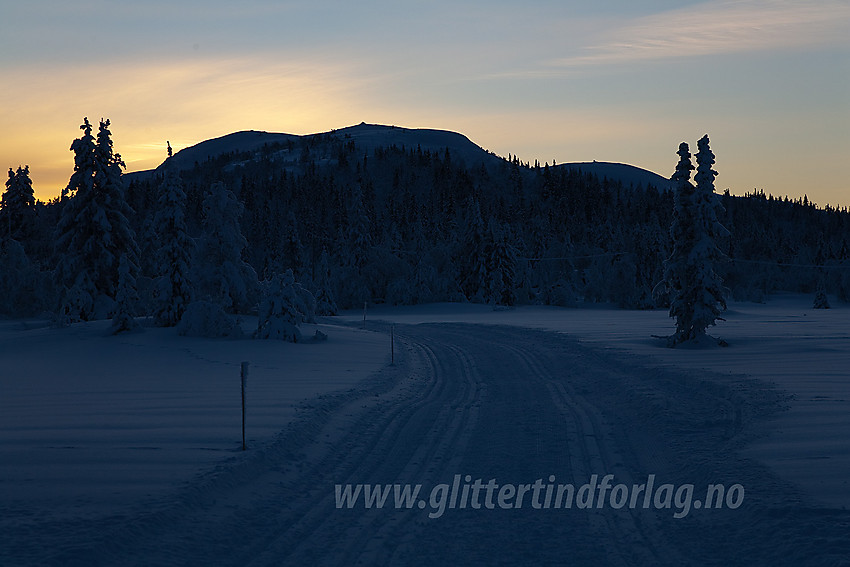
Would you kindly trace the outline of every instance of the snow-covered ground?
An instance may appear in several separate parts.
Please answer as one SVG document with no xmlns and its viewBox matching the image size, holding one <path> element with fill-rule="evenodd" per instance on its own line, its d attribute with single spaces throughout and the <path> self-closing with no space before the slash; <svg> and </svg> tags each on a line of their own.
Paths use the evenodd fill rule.
<svg viewBox="0 0 850 567">
<path fill-rule="evenodd" d="M 76 324 L 67 329 L 50 328 L 44 323 L 2 321 L 0 327 L 0 506 L 4 511 L 2 521 L 13 519 L 17 513 L 50 510 L 52 514 L 69 517 L 110 512 L 162 493 L 204 469 L 241 452 L 241 361 L 248 361 L 246 429 L 249 447 L 269 440 L 293 419 L 300 402 L 321 394 L 352 387 L 386 363 L 389 348 L 384 336 L 351 328 L 321 325 L 329 341 L 294 345 L 277 341 L 241 340 L 210 340 L 178 336 L 174 329 L 149 328 L 140 333 L 108 336 L 109 321 Z M 314 334 L 315 325 L 304 325 L 305 338 Z M 246 320 L 246 331 L 257 324 Z"/>
<path fill-rule="evenodd" d="M 61 330 L 33 322 L 1 321 L 0 331 L 0 565 L 327 564 L 463 564 L 685 565 L 771 564 L 839 564 L 850 557 L 848 472 L 850 468 L 850 308 L 837 303 L 830 311 L 813 311 L 808 297 L 780 296 L 765 305 L 735 303 L 714 333 L 730 342 L 730 348 L 666 349 L 650 336 L 672 332 L 666 312 L 527 307 L 495 312 L 484 306 L 447 304 L 369 309 L 366 330 L 358 329 L 362 310 L 324 321 L 329 341 L 294 345 L 272 341 L 187 339 L 166 328 L 107 337 L 108 322 L 80 324 Z M 608 472 L 627 484 L 642 482 L 652 473 L 671 482 L 744 484 L 747 496 L 741 509 L 693 512 L 675 520 L 669 510 L 456 510 L 431 520 L 429 502 L 409 510 L 336 509 L 333 490 L 337 483 L 423 483 L 425 490 L 465 473 L 509 483 L 530 483 L 550 475 L 577 485 Z M 241 452 L 240 362 L 248 360 L 248 451 Z M 395 365 L 389 366 L 388 321 L 395 322 Z"/>
<path fill-rule="evenodd" d="M 692 349 L 670 349 L 651 337 L 671 335 L 674 329 L 666 310 L 633 311 L 605 308 L 566 309 L 542 306 L 495 311 L 483 305 L 442 304 L 405 307 L 375 307 L 366 315 L 371 318 L 406 324 L 449 322 L 520 326 L 566 333 L 595 348 L 618 350 L 639 355 L 645 364 L 744 375 L 765 381 L 793 395 L 789 411 L 782 412 L 769 422 L 761 425 L 744 453 L 764 461 L 779 474 L 802 487 L 812 496 L 826 505 L 850 509 L 850 307 L 832 298 L 832 310 L 813 310 L 811 296 L 779 294 L 765 304 L 735 302 L 731 304 L 724 317 L 709 333 L 730 343 L 730 348 Z M 362 312 L 347 313 L 342 319 L 362 320 Z"/>
</svg>

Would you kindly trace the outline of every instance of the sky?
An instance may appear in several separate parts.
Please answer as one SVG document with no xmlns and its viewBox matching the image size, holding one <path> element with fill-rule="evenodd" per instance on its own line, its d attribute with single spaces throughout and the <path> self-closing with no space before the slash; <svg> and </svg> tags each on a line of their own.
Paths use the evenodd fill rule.
<svg viewBox="0 0 850 567">
<path fill-rule="evenodd" d="M 807 197 L 819 205 L 850 206 L 850 185 L 844 167 L 850 155 L 850 0 L 626 0 L 432 1 L 378 0 L 340 1 L 202 0 L 35 0 L 12 2 L 0 2 L 0 124 L 0 167 L 29 166 L 37 198 L 47 200 L 58 196 L 74 169 L 70 148 L 84 117 L 111 119 L 114 145 L 132 172 L 155 167 L 165 159 L 167 139 L 176 151 L 203 140 L 246 129 L 309 135 L 362 122 L 457 131 L 489 151 L 531 162 L 613 161 L 632 164 L 670 177 L 678 159 L 675 152 L 683 140 L 693 146 L 706 133 L 716 156 L 717 188 L 741 195 L 757 189 L 777 196 Z"/>
</svg>

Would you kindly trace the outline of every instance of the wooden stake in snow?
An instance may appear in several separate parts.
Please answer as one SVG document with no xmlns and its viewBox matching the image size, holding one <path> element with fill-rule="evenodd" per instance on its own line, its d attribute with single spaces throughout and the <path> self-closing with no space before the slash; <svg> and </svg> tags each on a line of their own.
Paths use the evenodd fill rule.
<svg viewBox="0 0 850 567">
<path fill-rule="evenodd" d="M 391 327 L 391 365 L 394 365 L 394 323 Z"/>
<path fill-rule="evenodd" d="M 367 307 L 367 303 L 368 302 L 364 301 L 363 320 L 363 324 L 362 328 L 365 329 L 366 329 L 366 325 Z"/>
<path fill-rule="evenodd" d="M 244 452 L 247 448 L 246 443 L 246 384 L 248 372 L 248 362 L 241 362 L 241 390 L 242 412 L 242 449 Z"/>
</svg>

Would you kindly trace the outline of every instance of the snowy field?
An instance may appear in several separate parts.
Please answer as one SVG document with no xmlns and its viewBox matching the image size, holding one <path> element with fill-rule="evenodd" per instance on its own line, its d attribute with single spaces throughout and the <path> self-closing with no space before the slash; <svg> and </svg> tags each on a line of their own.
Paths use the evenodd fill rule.
<svg viewBox="0 0 850 567">
<path fill-rule="evenodd" d="M 172 329 L 151 329 L 115 337 L 105 335 L 109 322 L 83 323 L 61 330 L 31 321 L 0 321 L 0 555 L 1 565 L 115 565 L 444 564 L 449 561 L 471 564 L 669 565 L 804 564 L 816 548 L 826 559 L 809 564 L 840 565 L 850 557 L 847 510 L 850 505 L 850 308 L 836 302 L 832 310 L 812 310 L 810 297 L 778 296 L 765 305 L 734 303 L 713 333 L 731 343 L 729 348 L 667 349 L 650 336 L 671 333 L 667 312 L 527 307 L 495 312 L 484 306 L 447 304 L 369 309 L 366 330 L 359 329 L 362 310 L 325 320 L 326 342 L 296 344 L 249 340 L 211 340 L 181 337 Z M 457 511 L 430 521 L 426 510 L 339 510 L 334 507 L 334 483 L 440 483 L 466 473 L 507 482 L 530 482 L 550 474 L 578 483 L 599 472 L 636 483 L 651 473 L 681 482 L 742 482 L 747 488 L 746 505 L 739 510 L 695 511 L 680 521 L 664 510 L 636 511 Z M 248 451 L 241 452 L 240 362 L 248 360 Z M 389 322 L 395 323 L 395 365 L 389 366 Z"/>
<path fill-rule="evenodd" d="M 301 402 L 321 394 L 351 388 L 386 363 L 388 355 L 387 340 L 381 335 L 344 327 L 321 325 L 329 341 L 296 345 L 277 341 L 235 340 L 210 340 L 178 336 L 174 329 L 149 328 L 140 333 L 108 336 L 109 321 L 76 324 L 67 329 L 55 329 L 34 323 L 0 321 L 0 505 L 4 521 L 32 513 L 71 517 L 110 513 L 166 491 L 200 471 L 241 453 L 241 361 L 249 361 L 247 388 L 247 435 L 249 447 L 270 440 L 293 419 Z M 304 325 L 305 338 L 313 335 L 316 325 Z M 245 321 L 246 332 L 256 326 L 255 321 Z"/>
<path fill-rule="evenodd" d="M 608 349 L 639 355 L 643 364 L 748 376 L 774 385 L 792 395 L 789 411 L 782 412 L 758 430 L 746 453 L 768 464 L 782 476 L 799 485 L 822 504 L 850 510 L 850 307 L 832 298 L 832 310 L 814 310 L 811 296 L 779 294 L 765 304 L 732 303 L 717 326 L 709 329 L 709 333 L 728 342 L 730 348 L 690 349 L 670 349 L 651 337 L 671 335 L 675 327 L 666 310 L 632 311 L 605 308 L 567 309 L 548 307 L 520 307 L 512 310 L 494 311 L 485 306 L 446 304 L 372 309 L 368 317 L 403 324 L 448 322 L 519 326 L 565 333 L 599 349 Z M 340 318 L 355 321 L 362 320 L 362 312 L 357 311 Z"/>
</svg>

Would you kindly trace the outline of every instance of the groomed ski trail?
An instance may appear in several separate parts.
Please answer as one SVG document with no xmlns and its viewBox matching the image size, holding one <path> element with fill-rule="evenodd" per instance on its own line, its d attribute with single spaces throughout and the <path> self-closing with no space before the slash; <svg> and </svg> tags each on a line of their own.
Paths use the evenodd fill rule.
<svg viewBox="0 0 850 567">
<path fill-rule="evenodd" d="M 744 439 L 747 423 L 777 410 L 770 388 L 738 378 L 702 377 L 641 366 L 639 361 L 587 348 L 566 336 L 514 328 L 456 324 L 396 326 L 396 360 L 356 389 L 312 400 L 276 440 L 223 464 L 184 487 L 169 501 L 156 502 L 91 544 L 52 555 L 50 564 L 188 565 L 522 565 L 656 565 L 803 564 L 822 553 L 827 565 L 847 552 L 848 513 L 815 510 L 802 502 L 792 486 L 784 485 L 758 464 L 738 457 L 735 450 Z M 436 484 L 451 483 L 456 474 L 520 485 L 553 475 L 559 483 L 585 484 L 592 475 L 615 474 L 615 483 L 638 484 L 654 473 L 662 483 L 695 483 L 695 496 L 709 483 L 742 483 L 747 489 L 746 504 L 737 510 L 693 510 L 683 519 L 673 518 L 674 509 L 587 509 L 447 509 L 440 518 L 429 519 L 430 507 L 367 509 L 361 503 L 350 509 L 336 507 L 335 484 L 422 484 L 422 500 Z M 825 550 L 808 541 L 815 531 L 832 544 Z"/>
</svg>

